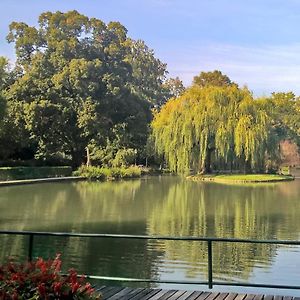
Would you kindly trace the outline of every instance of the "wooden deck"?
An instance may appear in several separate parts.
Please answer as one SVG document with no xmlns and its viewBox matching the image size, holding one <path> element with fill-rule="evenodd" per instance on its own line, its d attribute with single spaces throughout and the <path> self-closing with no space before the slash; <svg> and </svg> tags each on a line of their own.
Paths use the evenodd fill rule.
<svg viewBox="0 0 300 300">
<path fill-rule="evenodd" d="M 96 290 L 98 290 L 102 295 L 102 300 L 115 300 L 119 299 L 126 300 L 189 300 L 300 300 L 300 297 L 281 296 L 267 295 L 243 294 L 229 293 L 225 293 L 193 291 L 173 290 L 168 290 L 145 288 L 111 287 L 106 287 L 104 286 Z"/>
</svg>

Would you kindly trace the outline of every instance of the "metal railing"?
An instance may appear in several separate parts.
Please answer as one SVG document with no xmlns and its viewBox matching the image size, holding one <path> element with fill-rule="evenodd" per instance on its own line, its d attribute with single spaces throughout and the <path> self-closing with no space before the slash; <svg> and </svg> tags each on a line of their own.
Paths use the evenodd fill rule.
<svg viewBox="0 0 300 300">
<path fill-rule="evenodd" d="M 134 239 L 143 240 L 161 240 L 182 241 L 207 242 L 207 251 L 208 281 L 188 281 L 166 280 L 145 279 L 113 277 L 90 275 L 85 275 L 87 278 L 113 281 L 136 282 L 161 283 L 207 285 L 211 290 L 214 285 L 221 286 L 234 286 L 247 287 L 268 288 L 295 289 L 300 290 L 300 286 L 292 285 L 266 284 L 241 282 L 231 282 L 213 281 L 213 243 L 237 243 L 260 244 L 283 245 L 293 245 L 300 246 L 300 241 L 290 240 L 265 240 L 243 239 L 225 238 L 191 237 L 153 236 L 137 235 L 115 234 L 103 234 L 81 233 L 44 232 L 24 231 L 0 231 L 0 235 L 20 235 L 29 237 L 28 256 L 30 262 L 33 258 L 34 236 L 41 236 L 64 237 L 102 238 Z"/>
</svg>

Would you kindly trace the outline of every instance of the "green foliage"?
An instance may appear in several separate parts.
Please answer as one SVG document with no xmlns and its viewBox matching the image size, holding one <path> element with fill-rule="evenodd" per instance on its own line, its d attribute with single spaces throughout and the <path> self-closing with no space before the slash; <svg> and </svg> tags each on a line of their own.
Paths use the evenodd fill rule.
<svg viewBox="0 0 300 300">
<path fill-rule="evenodd" d="M 81 166 L 78 170 L 74 172 L 75 177 L 76 176 L 80 176 L 85 177 L 89 179 L 100 180 L 100 181 L 112 179 L 137 178 L 136 177 L 141 177 L 141 170 L 138 166 L 123 167 L 107 168 L 103 167 L 85 166 Z"/>
<path fill-rule="evenodd" d="M 130 149 L 119 149 L 116 154 L 114 160 L 113 158 L 112 164 L 114 167 L 118 167 L 127 166 L 134 164 L 135 161 L 137 156 L 137 151 L 138 150 L 129 148 Z"/>
<path fill-rule="evenodd" d="M 221 87 L 231 86 L 236 84 L 232 82 L 228 76 L 221 73 L 223 72 L 216 70 L 215 71 L 209 72 L 202 72 L 197 76 L 195 76 L 193 80 L 193 84 L 202 87 L 214 86 Z"/>
<path fill-rule="evenodd" d="M 62 166 L 58 167 L 1 167 L 0 170 L 0 180 L 6 181 L 7 180 L 14 180 L 29 179 L 42 178 L 59 177 L 70 176 L 72 173 L 72 168 L 67 166 Z"/>
<path fill-rule="evenodd" d="M 235 161 L 240 163 L 239 167 L 257 169 L 264 165 L 269 126 L 268 118 L 265 112 L 253 99 L 249 91 L 245 89 L 240 89 L 234 85 L 227 87 L 200 87 L 195 85 L 178 98 L 171 100 L 156 114 L 152 124 L 153 134 L 158 154 L 163 154 L 172 171 L 187 173 L 192 169 L 197 172 L 210 172 L 211 166 L 230 168 Z"/>
<path fill-rule="evenodd" d="M 143 99 L 153 104 L 160 104 L 164 96 L 165 88 L 163 84 L 167 73 L 166 68 L 166 64 L 162 63 L 159 59 L 155 58 L 154 51 L 148 48 L 144 42 L 140 40 L 135 41 L 130 39 L 130 46 L 131 50 L 127 58 L 127 59 L 132 67 L 133 72 L 132 73 L 133 80 L 130 85 L 132 90 Z"/>
<path fill-rule="evenodd" d="M 260 99 L 261 105 L 267 113 L 272 122 L 272 126 L 274 133 L 278 136 L 280 140 L 286 139 L 290 139 L 296 143 L 300 146 L 300 98 L 295 96 L 292 92 L 287 93 L 272 93 L 271 97 Z"/>
<path fill-rule="evenodd" d="M 8 41 L 15 43 L 17 62 L 15 70 L 21 70 L 7 92 L 7 97 L 11 110 L 11 119 L 20 121 L 13 124 L 22 132 L 24 137 L 29 137 L 36 157 L 45 159 L 57 155 L 71 158 L 74 166 L 79 165 L 84 161 L 85 147 L 92 144 L 104 149 L 109 143 L 113 143 L 115 137 L 114 128 L 125 125 L 122 148 L 140 148 L 146 143 L 148 132 L 148 125 L 151 119 L 150 102 L 155 102 L 163 81 L 166 72 L 164 64 L 154 57 L 154 53 L 141 41 L 136 42 L 127 37 L 127 29 L 118 22 L 111 22 L 106 24 L 100 20 L 84 16 L 75 11 L 65 13 L 58 12 L 54 13 L 47 12 L 40 15 L 37 27 L 32 27 L 24 23 L 13 22 L 10 26 L 10 31 L 7 37 Z"/>
</svg>

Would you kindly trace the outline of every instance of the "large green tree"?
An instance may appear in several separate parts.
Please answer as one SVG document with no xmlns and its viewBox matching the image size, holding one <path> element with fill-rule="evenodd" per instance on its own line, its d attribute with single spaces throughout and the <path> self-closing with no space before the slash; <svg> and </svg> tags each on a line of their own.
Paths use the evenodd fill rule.
<svg viewBox="0 0 300 300">
<path fill-rule="evenodd" d="M 155 116 L 152 125 L 156 148 L 159 154 L 163 154 L 171 170 L 177 172 L 188 172 L 192 168 L 195 172 L 210 173 L 212 165 L 219 169 L 232 168 L 232 164 L 239 162 L 238 167 L 244 170 L 250 169 L 255 170 L 264 167 L 269 126 L 267 113 L 254 101 L 250 92 L 246 89 L 239 89 L 236 85 L 221 87 L 212 86 L 208 87 L 201 87 L 194 85 L 181 96 L 166 103 Z"/>
<path fill-rule="evenodd" d="M 124 127 L 124 143 L 118 146 L 124 148 L 138 148 L 145 144 L 148 133 L 148 124 L 151 118 L 150 103 L 156 101 L 156 94 L 162 84 L 166 72 L 165 65 L 155 58 L 153 52 L 141 41 L 136 42 L 128 38 L 126 28 L 116 21 L 106 24 L 99 19 L 89 18 L 74 11 L 65 13 L 59 12 L 54 13 L 48 12 L 41 14 L 38 21 L 38 27 L 33 27 L 21 22 L 12 22 L 7 41 L 15 43 L 17 59 L 16 66 L 18 77 L 7 92 L 8 100 L 11 106 L 15 107 L 16 117 L 28 132 L 32 141 L 37 145 L 36 156 L 42 158 L 50 158 L 54 156 L 71 157 L 74 166 L 79 164 L 84 160 L 85 148 L 91 144 L 98 147 L 105 147 L 116 138 L 114 128 L 119 125 Z"/>
</svg>

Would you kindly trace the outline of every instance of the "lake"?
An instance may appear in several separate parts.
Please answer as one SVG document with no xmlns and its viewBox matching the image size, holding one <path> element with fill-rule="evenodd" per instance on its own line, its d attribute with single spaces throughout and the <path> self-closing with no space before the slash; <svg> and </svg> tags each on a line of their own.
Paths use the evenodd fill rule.
<svg viewBox="0 0 300 300">
<path fill-rule="evenodd" d="M 104 182 L 48 183 L 20 186 L 0 187 L 0 230 L 22 230 L 97 233 L 111 233 L 174 236 L 217 237 L 256 239 L 275 239 L 300 240 L 300 178 L 292 182 L 261 184 L 230 185 L 207 182 L 192 182 L 176 176 L 159 176 L 118 182 Z M 193 280 L 207 280 L 207 245 L 203 242 L 106 239 L 35 237 L 34 256 L 54 257 L 57 252 L 62 253 L 64 269 L 74 267 L 81 273 L 110 276 L 160 279 Z M 300 248 L 293 246 L 283 246 L 219 243 L 213 246 L 213 268 L 215 280 L 260 283 L 300 285 Z M 0 236 L 0 258 L 3 262 L 7 256 L 22 260 L 27 256 L 28 238 L 24 237 Z M 171 288 L 198 289 L 207 290 L 206 286 L 167 285 Z M 217 287 L 213 290 L 256 291 L 258 289 Z M 276 290 L 276 294 L 293 295 L 300 295 L 297 291 Z M 260 292 L 275 293 L 270 288 Z M 156 284 L 151 286 L 168 287 Z"/>
</svg>

